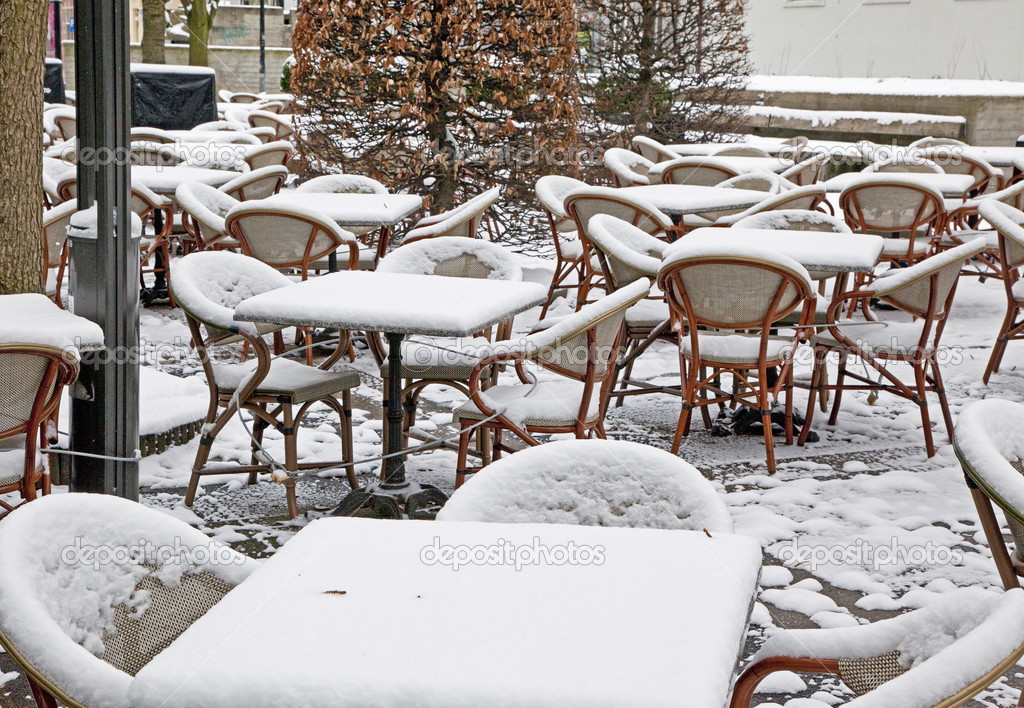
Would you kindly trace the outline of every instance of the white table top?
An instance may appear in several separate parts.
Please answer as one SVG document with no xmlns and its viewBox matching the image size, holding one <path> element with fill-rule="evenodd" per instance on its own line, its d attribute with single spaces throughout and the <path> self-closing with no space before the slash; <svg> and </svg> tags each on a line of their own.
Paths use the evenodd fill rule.
<svg viewBox="0 0 1024 708">
<path fill-rule="evenodd" d="M 684 706 L 721 708 L 727 701 L 760 571 L 762 551 L 753 539 L 726 534 L 563 525 L 393 521 L 332 518 L 312 522 L 142 670 L 129 688 L 129 705 L 138 708 L 216 706 L 223 708 L 269 708 L 283 705 L 464 707 L 539 706 Z M 515 553 L 565 552 L 571 545 L 587 548 L 574 563 L 462 565 L 458 570 L 436 559 L 445 548 L 501 547 Z M 601 554 L 601 562 L 584 563 L 592 550 Z"/>
<path fill-rule="evenodd" d="M 422 275 L 357 271 L 346 271 L 326 275 L 258 295 L 243 301 L 235 309 L 235 320 L 304 326 L 455 337 L 469 336 L 545 301 L 547 292 L 543 285 L 532 283 Z"/>
<path fill-rule="evenodd" d="M 391 194 L 387 195 L 344 193 L 323 193 L 287 191 L 272 196 L 262 201 L 283 207 L 312 208 L 324 213 L 341 226 L 392 226 L 418 211 L 422 208 L 422 196 L 407 194 Z"/>
<path fill-rule="evenodd" d="M 43 294 L 13 294 L 0 296 L 0 342 L 26 341 L 65 347 L 65 339 L 80 350 L 98 349 L 103 347 L 104 341 L 103 331 L 98 324 L 60 308 Z"/>
<path fill-rule="evenodd" d="M 217 188 L 242 174 L 232 170 L 223 170 L 194 167 L 187 167 L 132 166 L 131 171 L 131 180 L 139 182 L 158 194 L 172 196 L 179 185 L 186 182 L 199 182 Z"/>
<path fill-rule="evenodd" d="M 734 244 L 738 247 L 756 247 L 789 256 L 809 270 L 845 272 L 871 272 L 877 264 L 882 252 L 884 243 L 882 238 L 874 235 L 828 233 L 809 231 L 768 230 L 727 228 L 701 228 L 693 231 L 666 248 L 665 258 L 670 256 L 683 246 L 706 243 L 717 245 L 725 243 Z"/>
<path fill-rule="evenodd" d="M 646 200 L 668 215 L 675 216 L 733 209 L 745 209 L 760 203 L 771 195 L 765 192 L 750 190 L 689 185 L 649 185 L 651 186 L 624 187 L 621 191 Z"/>
<path fill-rule="evenodd" d="M 827 192 L 841 192 L 850 187 L 860 183 L 881 179 L 904 182 L 912 184 L 925 184 L 940 191 L 945 197 L 962 197 L 975 181 L 970 175 L 956 174 L 898 173 L 868 173 L 852 172 L 838 175 L 822 183 Z"/>
<path fill-rule="evenodd" d="M 1024 160 L 1024 147 L 980 146 L 971 146 L 963 150 L 966 156 L 976 156 L 981 158 L 990 163 L 992 166 L 1001 168 L 1006 167 L 1015 167 L 1020 161 Z"/>
</svg>

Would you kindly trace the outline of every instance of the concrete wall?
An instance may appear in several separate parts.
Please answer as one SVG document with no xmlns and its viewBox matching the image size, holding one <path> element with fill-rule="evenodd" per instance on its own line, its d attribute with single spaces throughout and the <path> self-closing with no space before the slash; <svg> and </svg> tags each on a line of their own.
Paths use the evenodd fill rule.
<svg viewBox="0 0 1024 708">
<path fill-rule="evenodd" d="M 881 120 L 883 113 L 917 113 L 966 118 L 966 130 L 962 137 L 936 129 L 940 126 L 922 123 L 909 130 L 898 130 L 898 124 L 880 125 L 878 132 L 865 130 L 865 137 L 893 135 L 901 144 L 926 135 L 945 135 L 962 138 L 976 145 L 1012 146 L 1024 132 L 1024 96 L 952 95 L 920 95 L 841 93 L 838 82 L 832 91 L 774 91 L 770 93 L 747 91 L 747 100 L 751 103 L 762 102 L 766 105 L 814 111 L 862 111 L 878 113 Z M 834 135 L 838 140 L 850 137 Z"/>
<path fill-rule="evenodd" d="M 1024 80 L 1024 0 L 750 0 L 747 13 L 752 57 L 757 73 L 849 77 L 889 77 Z"/>
<path fill-rule="evenodd" d="M 244 46 L 259 46 L 259 6 L 229 6 L 221 5 L 217 11 L 211 35 L 211 45 Z M 267 7 L 265 13 L 266 47 L 290 47 L 292 26 L 290 21 L 295 15 L 284 13 L 282 8 Z M 284 23 L 288 18 L 289 24 Z"/>
<path fill-rule="evenodd" d="M 217 77 L 217 89 L 257 92 L 259 84 L 259 53 L 256 47 L 234 47 L 212 45 L 210 49 L 210 66 L 215 70 Z M 272 47 L 268 46 L 266 50 L 267 75 L 266 86 L 268 92 L 280 92 L 280 80 L 283 63 L 292 53 L 291 48 Z M 64 42 L 64 73 L 67 89 L 74 89 L 74 46 L 72 42 Z M 170 45 L 166 46 L 166 59 L 168 64 L 188 64 L 188 45 Z M 131 45 L 131 61 L 141 61 L 141 48 L 137 45 Z"/>
</svg>

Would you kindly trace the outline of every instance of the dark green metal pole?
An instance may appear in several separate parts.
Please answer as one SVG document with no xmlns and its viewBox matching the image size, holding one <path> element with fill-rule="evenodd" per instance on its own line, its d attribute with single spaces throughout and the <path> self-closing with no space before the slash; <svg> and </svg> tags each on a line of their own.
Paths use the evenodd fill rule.
<svg viewBox="0 0 1024 708">
<path fill-rule="evenodd" d="M 84 353 L 81 376 L 72 391 L 71 450 L 107 458 L 72 456 L 71 490 L 107 493 L 133 499 L 138 498 L 138 451 L 139 247 L 131 233 L 130 188 L 130 97 L 128 0 L 75 0 L 75 31 L 78 151 L 78 196 L 80 209 L 97 206 L 97 239 L 72 239 L 72 300 L 74 313 L 97 322 L 105 332 L 105 351 Z"/>
</svg>

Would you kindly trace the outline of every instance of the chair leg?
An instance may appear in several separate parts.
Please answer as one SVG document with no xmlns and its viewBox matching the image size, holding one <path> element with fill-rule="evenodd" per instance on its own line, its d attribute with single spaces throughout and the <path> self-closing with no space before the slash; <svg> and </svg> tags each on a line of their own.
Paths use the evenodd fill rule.
<svg viewBox="0 0 1024 708">
<path fill-rule="evenodd" d="M 57 708 L 58 705 L 55 699 L 40 686 L 30 677 L 26 677 L 28 681 L 34 700 L 39 708 Z"/>
<path fill-rule="evenodd" d="M 772 425 L 772 412 L 770 407 L 769 394 L 766 383 L 767 379 L 767 375 L 766 371 L 759 371 L 759 376 L 757 396 L 761 416 L 766 449 L 767 468 L 769 473 L 774 473 L 776 470 L 776 465 Z"/>
<path fill-rule="evenodd" d="M 253 440 L 251 447 L 252 452 L 251 459 L 251 465 L 261 464 L 256 454 L 258 449 L 258 445 L 262 445 L 264 432 L 267 426 L 267 422 L 258 416 L 254 416 L 252 436 Z M 258 473 L 254 471 L 249 473 L 248 480 L 248 485 L 254 485 L 258 483 Z M 265 410 L 265 406 L 259 406 Z"/>
<path fill-rule="evenodd" d="M 1019 309 L 1011 305 L 1008 310 L 1003 322 L 998 336 L 995 342 L 990 359 L 983 377 L 983 382 L 987 385 L 992 374 L 998 371 L 1008 343 L 1009 335 L 1013 328 L 1014 322 Z"/>
<path fill-rule="evenodd" d="M 1020 582 L 1007 549 L 999 524 L 990 500 L 983 491 L 971 484 L 971 493 L 985 535 L 1002 583 L 1005 589 L 1009 590 L 1020 587 Z"/>
<path fill-rule="evenodd" d="M 467 431 L 468 423 L 464 421 L 460 435 L 457 455 L 455 488 L 458 489 L 465 481 L 467 476 L 473 473 L 468 467 L 468 452 L 472 431 Z"/>
<path fill-rule="evenodd" d="M 932 372 L 934 388 L 940 403 L 941 410 L 949 439 L 953 439 L 954 426 L 941 373 L 937 359 L 933 358 L 930 361 Z"/>
<path fill-rule="evenodd" d="M 916 395 L 921 413 L 923 430 L 925 441 L 926 453 L 929 458 L 935 456 L 935 450 L 927 402 L 927 380 L 923 362 L 913 362 L 916 388 Z"/>
<path fill-rule="evenodd" d="M 359 486 L 354 466 L 350 463 L 354 463 L 354 450 L 352 412 L 351 392 L 347 390 L 342 393 L 341 435 L 342 441 L 343 461 L 350 464 L 346 469 L 347 480 L 353 490 Z"/>
<path fill-rule="evenodd" d="M 815 411 L 816 396 L 819 401 L 823 398 L 823 377 L 828 374 L 825 368 L 825 360 L 826 352 L 816 348 L 808 401 L 803 425 L 797 443 L 800 447 L 805 445 L 811 429 L 811 424 Z"/>
<path fill-rule="evenodd" d="M 835 388 L 835 394 L 831 413 L 828 420 L 828 425 L 835 425 L 837 420 L 841 404 L 844 389 L 843 386 L 845 380 L 847 367 L 847 361 L 848 355 L 844 352 L 840 351 L 840 357 Z"/>
<path fill-rule="evenodd" d="M 785 398 L 784 408 L 785 414 L 785 438 L 787 446 L 794 444 L 793 417 L 793 373 L 791 369 L 788 373 L 786 382 L 783 389 Z"/>
</svg>

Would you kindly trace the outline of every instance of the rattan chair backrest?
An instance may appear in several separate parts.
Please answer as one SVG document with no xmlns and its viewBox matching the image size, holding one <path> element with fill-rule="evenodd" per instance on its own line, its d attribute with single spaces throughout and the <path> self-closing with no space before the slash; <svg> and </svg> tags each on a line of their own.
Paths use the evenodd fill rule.
<svg viewBox="0 0 1024 708">
<path fill-rule="evenodd" d="M 1000 236 L 1001 252 L 1006 266 L 1012 269 L 1016 269 L 1024 266 L 1024 212 L 1000 201 L 986 200 L 979 205 L 979 214 L 994 227 Z"/>
<path fill-rule="evenodd" d="M 715 186 L 729 179 L 739 176 L 740 173 L 729 164 L 712 157 L 687 157 L 660 164 L 652 177 L 659 179 L 662 184 L 679 184 L 701 186 Z"/>
<path fill-rule="evenodd" d="M 349 245 L 349 256 L 353 250 L 358 254 L 358 243 L 353 235 L 339 227 L 328 216 L 309 210 L 299 212 L 259 202 L 242 202 L 231 210 L 226 217 L 226 230 L 241 243 L 242 252 L 276 268 L 294 268 L 301 269 L 303 277 L 307 276 L 309 263 L 323 259 L 343 246 Z M 339 260 L 339 267 L 344 269 L 351 264 L 344 255 Z"/>
<path fill-rule="evenodd" d="M 254 169 L 239 176 L 220 186 L 219 190 L 239 201 L 264 199 L 279 192 L 287 179 L 288 169 L 283 165 L 270 165 Z"/>
<path fill-rule="evenodd" d="M 622 148 L 610 148 L 604 152 L 604 161 L 605 165 L 615 178 L 620 187 L 633 186 L 639 186 L 651 184 L 650 172 L 655 163 L 642 155 Z"/>
<path fill-rule="evenodd" d="M 844 190 L 840 197 L 840 206 L 849 225 L 856 231 L 887 234 L 917 230 L 932 225 L 944 213 L 944 199 L 941 193 L 927 186 L 890 181 L 879 178 L 866 183 L 857 184 Z"/>
<path fill-rule="evenodd" d="M 67 236 L 67 230 L 72 216 L 77 210 L 77 200 L 73 199 L 62 203 L 43 213 L 43 234 L 46 247 L 45 255 L 46 265 L 49 269 L 59 267 Z"/>
</svg>

